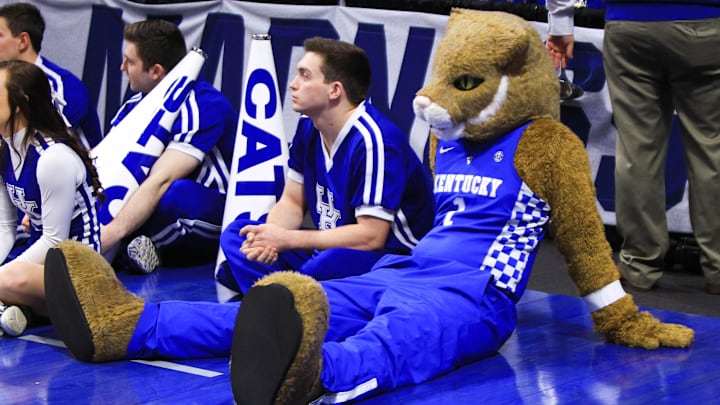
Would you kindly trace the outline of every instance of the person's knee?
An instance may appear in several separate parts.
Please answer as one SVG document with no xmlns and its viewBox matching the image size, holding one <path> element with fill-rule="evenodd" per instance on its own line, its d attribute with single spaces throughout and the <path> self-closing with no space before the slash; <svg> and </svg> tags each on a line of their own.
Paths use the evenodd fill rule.
<svg viewBox="0 0 720 405">
<path fill-rule="evenodd" d="M 194 180 L 184 179 L 179 179 L 174 181 L 173 181 L 165 192 L 161 197 L 155 210 L 156 213 L 161 213 L 166 216 L 176 218 L 181 215 L 179 207 L 181 207 L 183 202 L 192 200 L 193 198 L 192 188 L 196 184 Z"/>
<path fill-rule="evenodd" d="M 30 276 L 31 272 L 27 270 L 27 263 L 17 262 L 12 262 L 5 265 L 0 273 L 0 292 L 18 291 L 22 291 L 28 287 L 30 283 Z M 0 300 L 3 298 L 0 295 Z"/>
</svg>

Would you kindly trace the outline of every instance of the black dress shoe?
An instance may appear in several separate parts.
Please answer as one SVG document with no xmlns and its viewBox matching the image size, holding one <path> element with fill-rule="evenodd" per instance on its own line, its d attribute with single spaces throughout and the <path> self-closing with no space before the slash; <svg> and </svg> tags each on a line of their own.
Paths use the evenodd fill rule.
<svg viewBox="0 0 720 405">
<path fill-rule="evenodd" d="M 648 292 L 656 288 L 657 285 L 655 283 L 648 287 L 643 287 L 637 286 L 632 283 L 624 278 L 620 265 L 620 263 L 616 263 L 616 269 L 620 277 L 620 281 L 623 287 L 630 290 L 638 292 Z"/>
<path fill-rule="evenodd" d="M 720 284 L 715 284 L 707 283 L 705 287 L 705 289 L 706 293 L 716 295 L 720 294 Z"/>
</svg>

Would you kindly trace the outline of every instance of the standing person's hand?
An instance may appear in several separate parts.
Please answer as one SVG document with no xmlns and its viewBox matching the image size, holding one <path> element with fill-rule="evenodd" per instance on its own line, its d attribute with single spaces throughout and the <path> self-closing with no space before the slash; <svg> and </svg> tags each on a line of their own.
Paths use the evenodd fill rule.
<svg viewBox="0 0 720 405">
<path fill-rule="evenodd" d="M 566 35 L 558 36 L 548 35 L 546 43 L 546 47 L 549 52 L 555 68 L 566 68 L 567 64 L 567 60 L 573 58 L 574 40 L 574 35 Z"/>
</svg>

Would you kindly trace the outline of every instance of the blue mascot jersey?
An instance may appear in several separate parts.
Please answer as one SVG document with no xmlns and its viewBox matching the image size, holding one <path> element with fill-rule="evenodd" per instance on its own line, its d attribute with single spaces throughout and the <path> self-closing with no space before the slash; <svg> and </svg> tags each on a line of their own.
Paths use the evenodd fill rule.
<svg viewBox="0 0 720 405">
<path fill-rule="evenodd" d="M 514 167 L 515 149 L 527 124 L 506 135 L 498 142 L 476 143 L 460 140 L 447 142 L 440 141 L 437 148 L 434 187 L 436 206 L 435 226 L 413 251 L 413 255 L 440 258 L 452 254 L 452 259 L 492 273 L 497 287 L 510 293 L 518 300 L 526 285 L 536 250 L 543 236 L 550 209 L 549 205 L 532 192 L 520 178 Z M 462 253 L 470 248 L 472 252 Z"/>
</svg>

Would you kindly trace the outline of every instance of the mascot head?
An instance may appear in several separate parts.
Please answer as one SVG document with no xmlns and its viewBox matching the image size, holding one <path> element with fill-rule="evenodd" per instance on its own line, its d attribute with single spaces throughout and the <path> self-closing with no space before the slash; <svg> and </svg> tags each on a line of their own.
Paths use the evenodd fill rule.
<svg viewBox="0 0 720 405">
<path fill-rule="evenodd" d="M 441 139 L 451 140 L 463 137 L 473 141 L 482 141 L 507 132 L 532 119 L 547 117 L 557 119 L 559 115 L 559 86 L 556 72 L 537 31 L 526 20 L 508 13 L 453 9 L 447 25 L 445 35 L 436 52 L 430 82 L 418 92 L 413 103 L 415 114 L 430 124 L 431 132 Z"/>
</svg>

